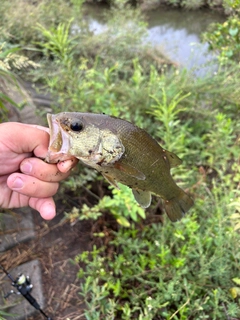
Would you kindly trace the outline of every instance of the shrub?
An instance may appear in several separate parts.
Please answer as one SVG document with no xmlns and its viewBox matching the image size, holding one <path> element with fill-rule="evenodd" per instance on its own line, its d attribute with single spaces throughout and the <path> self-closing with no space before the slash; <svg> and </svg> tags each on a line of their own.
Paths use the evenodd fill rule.
<svg viewBox="0 0 240 320">
<path fill-rule="evenodd" d="M 109 30 L 100 36 L 88 35 L 88 30 L 81 30 L 76 34 L 71 33 L 72 24 L 78 23 L 76 15 L 71 16 L 72 8 L 78 9 L 78 0 L 62 3 L 65 12 L 56 16 L 57 1 L 52 1 L 47 11 L 46 0 L 36 5 L 39 16 L 34 16 L 33 28 L 29 34 L 31 14 L 26 19 L 26 29 L 21 29 L 20 25 L 24 20 L 10 19 L 10 11 L 6 10 L 9 1 L 4 1 L 1 8 L 4 21 L 11 21 L 9 32 L 17 36 L 13 40 L 21 43 L 36 42 L 42 56 L 42 66 L 39 73 L 33 75 L 44 81 L 57 99 L 52 112 L 71 111 L 106 113 L 129 120 L 148 131 L 167 149 L 178 154 L 183 160 L 183 164 L 173 170 L 174 179 L 195 198 L 195 205 L 183 219 L 175 224 L 166 221 L 163 226 L 159 224 L 149 224 L 143 218 L 152 214 L 160 207 L 156 199 L 146 213 L 134 202 L 130 189 L 122 187 L 121 191 L 105 187 L 94 171 L 83 169 L 63 184 L 74 196 L 75 207 L 68 214 L 69 220 L 97 219 L 96 224 L 108 213 L 115 217 L 105 227 L 108 232 L 93 232 L 97 244 L 100 237 L 105 245 L 101 247 L 94 246 L 93 250 L 78 256 L 75 261 L 85 263 L 85 268 L 79 270 L 79 277 L 85 277 L 80 291 L 87 305 L 85 312 L 86 319 L 144 319 L 148 320 L 171 319 L 217 319 L 239 317 L 239 182 L 240 178 L 239 163 L 239 145 L 240 139 L 239 108 L 240 94 L 238 65 L 224 67 L 200 79 L 192 76 L 188 71 L 169 67 L 168 59 L 161 59 L 161 64 L 154 59 L 146 59 L 149 48 L 143 48 L 140 39 L 145 30 L 139 11 L 129 10 L 127 14 L 132 23 L 126 23 L 126 12 L 113 8 Z M 82 204 L 83 190 L 91 194 L 91 202 Z M 94 193 L 94 187 L 97 183 L 101 190 L 100 195 Z M 126 2 L 118 1 L 119 7 Z M 121 223 L 116 227 L 115 219 Z"/>
</svg>

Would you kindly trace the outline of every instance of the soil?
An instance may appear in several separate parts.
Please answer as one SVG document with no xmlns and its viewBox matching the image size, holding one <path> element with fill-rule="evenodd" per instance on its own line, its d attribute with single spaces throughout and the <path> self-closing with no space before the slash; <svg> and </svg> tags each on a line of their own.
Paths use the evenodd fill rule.
<svg viewBox="0 0 240 320">
<path fill-rule="evenodd" d="M 39 238 L 33 242 L 35 248 L 34 253 L 40 261 L 42 266 L 42 282 L 44 290 L 45 302 L 44 312 L 55 320 L 68 319 L 74 320 L 81 319 L 85 319 L 83 312 L 83 301 L 79 294 L 80 288 L 80 279 L 77 278 L 77 273 L 79 269 L 79 265 L 73 263 L 75 256 L 86 250 L 90 250 L 91 244 L 91 224 L 85 221 L 79 222 L 72 226 L 67 222 L 64 223 L 64 215 L 62 211 L 53 221 L 47 223 L 37 214 L 34 216 L 35 224 L 39 230 L 38 231 Z M 39 320 L 44 318 L 39 314 L 38 317 L 31 318 L 28 320 Z M 62 209 L 64 207 L 59 204 Z"/>
<path fill-rule="evenodd" d="M 92 240 L 91 233 L 92 226 L 90 222 L 86 221 L 80 221 L 71 226 L 69 222 L 64 219 L 64 205 L 58 202 L 57 207 L 58 215 L 51 221 L 44 221 L 37 212 L 33 211 L 33 215 L 36 235 L 35 239 L 25 243 L 21 243 L 15 247 L 1 255 L 1 263 L 8 269 L 9 269 L 29 261 L 36 259 L 40 261 L 42 273 L 42 283 L 45 300 L 44 312 L 50 317 L 55 320 L 69 319 L 73 320 L 82 319 L 86 319 L 83 315 L 83 301 L 79 294 L 81 281 L 77 277 L 77 273 L 80 267 L 74 261 L 75 256 L 86 250 L 90 249 Z M 30 317 L 25 320 L 41 320 L 45 318 L 38 312 L 34 317 Z M 31 279 L 33 284 L 34 286 L 34 279 Z"/>
</svg>

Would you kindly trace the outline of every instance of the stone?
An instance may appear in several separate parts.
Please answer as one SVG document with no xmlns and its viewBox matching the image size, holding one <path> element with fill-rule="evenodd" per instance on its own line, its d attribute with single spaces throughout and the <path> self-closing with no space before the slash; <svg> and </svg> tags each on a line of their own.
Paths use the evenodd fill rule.
<svg viewBox="0 0 240 320">
<path fill-rule="evenodd" d="M 44 299 L 42 285 L 41 273 L 40 262 L 37 260 L 33 260 L 23 264 L 17 267 L 12 270 L 7 270 L 15 280 L 19 274 L 23 274 L 30 277 L 33 287 L 30 293 L 31 296 L 36 300 L 40 307 L 43 311 L 44 305 Z M 12 294 L 3 302 L 0 296 L 0 305 L 4 305 L 4 311 L 13 314 L 10 316 L 5 316 L 5 320 L 25 320 L 29 317 L 41 312 L 36 309 L 21 295 Z M 4 294 L 8 293 L 11 289 L 17 292 L 17 289 L 12 286 L 10 280 L 7 276 L 3 279 L 7 281 L 4 282 Z M 9 308 L 5 307 L 9 306 Z"/>
<path fill-rule="evenodd" d="M 8 250 L 18 244 L 32 239 L 35 237 L 34 225 L 31 210 L 28 208 L 24 208 L 5 213 L 0 213 L 0 231 L 1 229 L 0 238 L 0 252 Z"/>
</svg>

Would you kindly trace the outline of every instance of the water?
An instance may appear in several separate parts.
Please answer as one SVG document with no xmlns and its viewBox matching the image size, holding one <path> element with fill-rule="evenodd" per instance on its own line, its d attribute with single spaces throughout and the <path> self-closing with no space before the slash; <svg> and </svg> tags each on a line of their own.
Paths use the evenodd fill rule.
<svg viewBox="0 0 240 320">
<path fill-rule="evenodd" d="M 173 9 L 169 10 L 164 10 L 160 9 L 150 13 L 148 20 L 149 27 L 148 28 L 148 35 L 147 39 L 152 45 L 160 47 L 163 52 L 171 59 L 177 62 L 180 66 L 184 66 L 189 69 L 196 69 L 198 74 L 204 73 L 204 65 L 216 59 L 216 55 L 208 51 L 208 44 L 201 42 L 201 33 L 207 30 L 210 23 L 215 22 L 220 22 L 224 21 L 224 17 L 218 13 L 208 10 L 186 11 Z"/>
<path fill-rule="evenodd" d="M 219 13 L 209 10 L 186 11 L 177 9 L 169 9 L 164 7 L 147 13 L 146 17 L 148 24 L 148 34 L 144 41 L 149 42 L 154 46 L 160 48 L 163 53 L 172 60 L 181 66 L 186 67 L 192 70 L 197 74 L 200 75 L 204 74 L 209 67 L 205 67 L 205 65 L 216 60 L 216 55 L 212 53 L 208 52 L 208 44 L 201 42 L 201 33 L 207 30 L 208 25 L 213 22 L 224 22 L 224 16 Z M 102 17 L 102 13 L 106 8 L 101 9 L 101 7 L 94 6 L 90 6 L 87 10 L 88 13 L 86 17 L 90 30 L 96 34 L 98 34 L 105 31 L 107 27 Z"/>
</svg>

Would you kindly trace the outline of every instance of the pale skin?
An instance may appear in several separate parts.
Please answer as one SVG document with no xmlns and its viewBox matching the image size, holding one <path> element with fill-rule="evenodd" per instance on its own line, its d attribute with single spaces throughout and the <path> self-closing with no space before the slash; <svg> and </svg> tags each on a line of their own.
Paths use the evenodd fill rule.
<svg viewBox="0 0 240 320">
<path fill-rule="evenodd" d="M 11 122 L 0 124 L 0 207 L 5 209 L 10 208 L 18 208 L 28 206 L 38 211 L 44 219 L 49 220 L 53 218 L 56 214 L 56 207 L 52 196 L 57 192 L 60 181 L 68 177 L 71 169 L 75 166 L 78 160 L 74 158 L 60 162 L 56 164 L 49 164 L 41 160 L 46 157 L 49 141 L 48 129 L 40 126 L 17 123 Z"/>
</svg>

